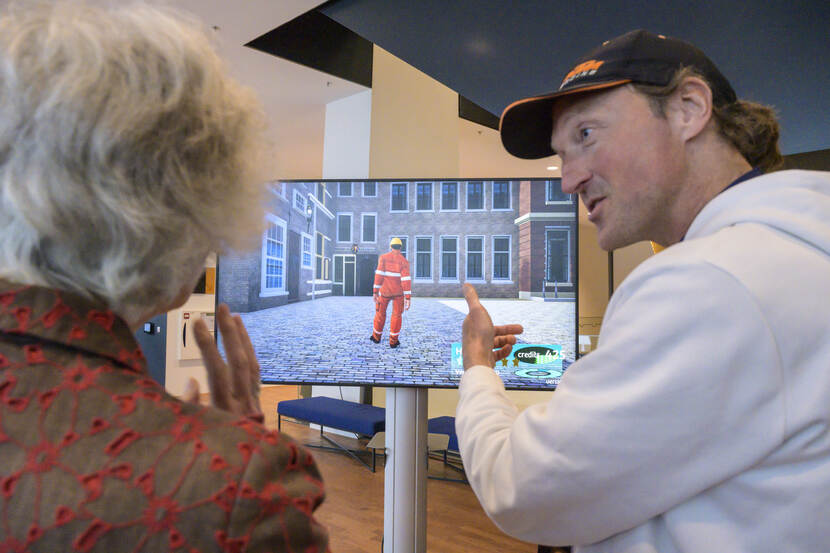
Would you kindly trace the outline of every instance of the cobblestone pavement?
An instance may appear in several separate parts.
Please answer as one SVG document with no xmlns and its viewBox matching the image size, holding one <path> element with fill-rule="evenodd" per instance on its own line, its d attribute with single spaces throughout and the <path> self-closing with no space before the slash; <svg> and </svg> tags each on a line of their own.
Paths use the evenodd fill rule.
<svg viewBox="0 0 830 553">
<path fill-rule="evenodd" d="M 391 349 L 388 345 L 388 332 L 392 306 L 388 308 L 385 332 L 380 344 L 369 342 L 375 306 L 371 297 L 330 297 L 312 301 L 301 302 L 240 315 L 250 335 L 262 369 L 263 382 L 393 385 L 413 385 L 435 387 L 457 387 L 462 371 L 450 369 L 451 343 L 461 341 L 461 326 L 467 311 L 464 299 L 414 298 L 410 309 L 404 315 L 399 348 Z M 574 359 L 575 325 L 572 304 L 567 302 L 544 302 L 520 300 L 484 299 L 481 303 L 488 309 L 495 324 L 521 323 L 526 331 L 519 338 L 520 343 L 561 344 L 565 368 Z M 550 381 L 516 376 L 510 368 L 499 365 L 497 369 L 508 388 L 552 388 Z"/>
</svg>

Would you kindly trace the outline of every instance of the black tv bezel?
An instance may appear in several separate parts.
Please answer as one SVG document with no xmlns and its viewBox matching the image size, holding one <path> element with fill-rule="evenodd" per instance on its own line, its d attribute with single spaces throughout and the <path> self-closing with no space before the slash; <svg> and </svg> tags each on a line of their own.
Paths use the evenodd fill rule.
<svg viewBox="0 0 830 553">
<path fill-rule="evenodd" d="M 561 177 L 479 177 L 465 178 L 459 177 L 446 178 L 425 177 L 421 178 L 376 178 L 354 179 L 278 179 L 267 182 L 272 183 L 334 183 L 349 182 L 354 183 L 377 182 L 418 182 L 431 181 L 436 182 L 445 181 L 449 182 L 474 181 L 533 181 L 556 180 L 561 181 Z M 262 384 L 273 385 L 353 386 L 364 387 L 438 389 L 450 390 L 457 389 L 459 385 L 451 386 L 420 385 L 387 383 L 378 384 L 369 382 L 315 382 L 288 380 L 281 380 L 277 381 L 260 379 Z M 574 335 L 575 339 L 574 350 L 574 363 L 581 357 L 579 350 L 579 205 L 578 197 L 573 200 L 575 220 L 574 233 L 575 250 L 574 255 Z M 221 272 L 219 268 L 222 256 L 217 253 L 216 260 L 216 268 L 214 308 L 218 311 Z M 519 388 L 513 387 L 505 387 L 511 391 L 539 391 L 554 392 L 558 386 L 524 386 Z M 214 320 L 214 338 L 218 345 L 219 334 L 216 322 Z"/>
</svg>

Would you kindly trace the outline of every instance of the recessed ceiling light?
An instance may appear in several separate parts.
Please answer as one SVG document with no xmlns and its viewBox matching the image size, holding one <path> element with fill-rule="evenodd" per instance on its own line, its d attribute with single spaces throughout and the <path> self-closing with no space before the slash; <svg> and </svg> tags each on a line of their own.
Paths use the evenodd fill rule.
<svg viewBox="0 0 830 553">
<path fill-rule="evenodd" d="M 547 170 L 554 171 L 560 168 L 557 166 L 549 166 L 548 165 Z"/>
</svg>

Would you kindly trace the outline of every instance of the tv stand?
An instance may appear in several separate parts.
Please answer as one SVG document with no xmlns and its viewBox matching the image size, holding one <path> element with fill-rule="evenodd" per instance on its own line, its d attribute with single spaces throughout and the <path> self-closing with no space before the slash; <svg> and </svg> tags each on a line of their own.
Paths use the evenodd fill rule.
<svg viewBox="0 0 830 553">
<path fill-rule="evenodd" d="M 426 500 L 427 464 L 428 388 L 386 388 L 386 429 L 385 444 L 388 451 L 384 479 L 384 530 L 383 553 L 426 553 Z"/>
</svg>

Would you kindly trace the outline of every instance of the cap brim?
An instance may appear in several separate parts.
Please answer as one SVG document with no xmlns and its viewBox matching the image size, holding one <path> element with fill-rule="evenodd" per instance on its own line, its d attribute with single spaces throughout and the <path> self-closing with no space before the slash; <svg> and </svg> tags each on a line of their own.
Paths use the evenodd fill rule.
<svg viewBox="0 0 830 553">
<path fill-rule="evenodd" d="M 524 159 L 539 159 L 551 156 L 556 153 L 551 146 L 551 138 L 553 127 L 553 107 L 557 99 L 563 96 L 618 86 L 630 82 L 629 79 L 597 83 L 591 83 L 584 86 L 563 90 L 547 95 L 522 99 L 510 104 L 504 111 L 500 119 L 500 137 L 505 148 L 511 155 Z"/>
</svg>

